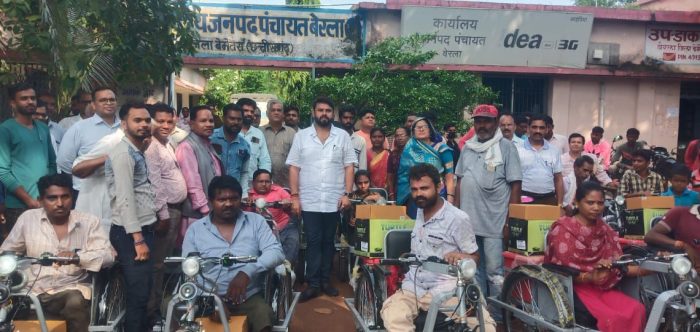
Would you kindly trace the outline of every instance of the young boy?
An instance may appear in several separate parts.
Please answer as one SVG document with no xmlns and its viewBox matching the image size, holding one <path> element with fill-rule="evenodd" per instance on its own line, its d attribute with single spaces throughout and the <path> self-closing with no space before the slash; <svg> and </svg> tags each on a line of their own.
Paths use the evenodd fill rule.
<svg viewBox="0 0 700 332">
<path fill-rule="evenodd" d="M 633 164 L 632 162 L 633 169 L 627 170 L 624 174 L 620 182 L 620 193 L 626 197 L 647 196 L 662 194 L 667 188 L 666 180 L 660 175 L 654 172 L 649 169 L 652 153 L 650 150 L 643 149 L 635 151 L 632 155 Z"/>
<path fill-rule="evenodd" d="M 689 207 L 695 204 L 700 204 L 700 194 L 689 189 L 688 186 L 691 180 L 691 172 L 686 165 L 678 164 L 671 169 L 671 187 L 666 192 L 662 193 L 662 196 L 673 196 L 675 199 L 675 207 L 684 206 Z"/>
</svg>

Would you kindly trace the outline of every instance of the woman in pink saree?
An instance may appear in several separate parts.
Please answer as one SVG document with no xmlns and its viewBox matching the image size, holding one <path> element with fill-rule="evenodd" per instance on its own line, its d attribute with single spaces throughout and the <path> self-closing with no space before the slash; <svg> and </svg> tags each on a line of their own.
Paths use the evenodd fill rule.
<svg viewBox="0 0 700 332">
<path fill-rule="evenodd" d="M 599 218 L 604 208 L 604 196 L 602 187 L 597 183 L 585 182 L 577 189 L 575 200 L 578 209 L 573 217 L 562 216 L 552 226 L 547 236 L 547 245 L 545 255 L 545 262 L 567 267 L 580 271 L 574 280 L 574 291 L 589 312 L 597 321 L 597 328 L 601 331 L 642 331 L 646 320 L 644 306 L 613 287 L 626 275 L 637 276 L 642 272 L 637 266 L 631 266 L 624 270 L 611 267 L 612 263 L 622 255 L 617 233 Z"/>
</svg>

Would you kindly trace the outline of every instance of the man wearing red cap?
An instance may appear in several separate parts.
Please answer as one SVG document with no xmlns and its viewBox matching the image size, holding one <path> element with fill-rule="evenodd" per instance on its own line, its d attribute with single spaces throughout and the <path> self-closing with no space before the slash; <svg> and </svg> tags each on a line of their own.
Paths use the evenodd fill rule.
<svg viewBox="0 0 700 332">
<path fill-rule="evenodd" d="M 476 277 L 482 290 L 490 296 L 499 296 L 503 282 L 503 238 L 509 203 L 519 203 L 522 176 L 517 148 L 509 139 L 504 138 L 499 128 L 497 109 L 491 105 L 478 105 L 473 113 L 475 135 L 466 142 L 454 173 L 458 177 L 455 204 L 469 214 L 473 229 L 476 236 L 480 259 Z M 494 310 L 490 313 L 496 321 L 500 320 L 500 311 Z"/>
</svg>

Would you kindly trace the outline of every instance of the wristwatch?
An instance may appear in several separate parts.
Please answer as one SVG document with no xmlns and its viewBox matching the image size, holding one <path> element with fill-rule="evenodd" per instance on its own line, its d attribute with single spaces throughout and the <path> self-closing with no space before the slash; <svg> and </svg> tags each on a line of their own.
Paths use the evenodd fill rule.
<svg viewBox="0 0 700 332">
<path fill-rule="evenodd" d="M 352 193 L 350 192 L 346 192 L 342 195 L 345 196 L 346 196 L 346 197 L 350 195 Z"/>
</svg>

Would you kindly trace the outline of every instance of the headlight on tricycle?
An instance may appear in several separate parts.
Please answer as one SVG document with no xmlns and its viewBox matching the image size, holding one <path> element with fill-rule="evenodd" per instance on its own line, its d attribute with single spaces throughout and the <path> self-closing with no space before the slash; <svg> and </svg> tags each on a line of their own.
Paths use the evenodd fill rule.
<svg viewBox="0 0 700 332">
<path fill-rule="evenodd" d="M 10 274 L 16 270 L 18 262 L 16 256 L 12 255 L 0 255 L 0 276 L 6 276 Z"/>
<path fill-rule="evenodd" d="M 615 197 L 615 203 L 618 205 L 623 205 L 625 203 L 625 199 L 623 195 L 619 195 Z"/>
<path fill-rule="evenodd" d="M 461 259 L 458 263 L 459 268 L 464 278 L 468 279 L 472 279 L 475 275 L 476 274 L 477 266 L 475 262 L 470 258 Z"/>
<path fill-rule="evenodd" d="M 680 276 L 684 276 L 689 273 L 692 268 L 692 264 L 690 260 L 687 258 L 683 256 L 677 256 L 672 259 L 671 263 L 671 267 L 674 273 L 678 274 Z"/>
<path fill-rule="evenodd" d="M 700 289 L 696 283 L 690 281 L 686 281 L 682 283 L 681 284 L 678 289 L 681 294 L 685 297 L 690 298 L 697 298 L 700 294 Z"/>
<path fill-rule="evenodd" d="M 181 265 L 183 273 L 187 276 L 189 277 L 193 277 L 197 275 L 199 273 L 200 267 L 199 259 L 196 257 L 188 257 L 183 261 Z"/>
</svg>

